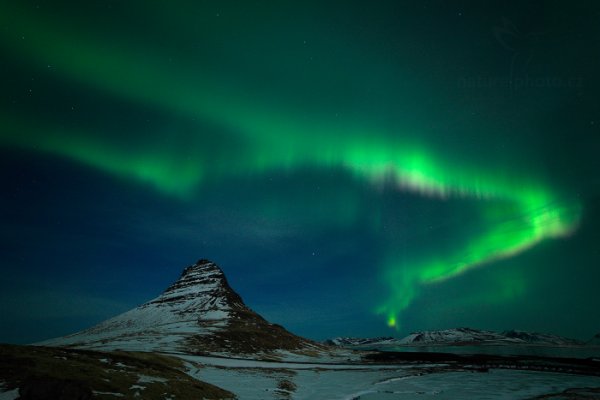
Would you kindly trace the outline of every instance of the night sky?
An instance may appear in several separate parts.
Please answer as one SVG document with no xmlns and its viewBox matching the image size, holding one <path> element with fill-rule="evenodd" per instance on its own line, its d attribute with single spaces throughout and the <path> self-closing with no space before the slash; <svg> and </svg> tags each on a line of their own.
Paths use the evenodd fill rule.
<svg viewBox="0 0 600 400">
<path fill-rule="evenodd" d="M 0 1 L 0 214 L 0 342 L 25 343 L 74 332 L 154 298 L 196 259 L 207 258 L 219 264 L 247 304 L 266 318 L 306 337 L 404 335 L 416 330 L 460 327 L 534 330 L 586 339 L 600 331 L 600 79 L 600 5 L 593 1 L 495 2 L 285 2 Z"/>
</svg>

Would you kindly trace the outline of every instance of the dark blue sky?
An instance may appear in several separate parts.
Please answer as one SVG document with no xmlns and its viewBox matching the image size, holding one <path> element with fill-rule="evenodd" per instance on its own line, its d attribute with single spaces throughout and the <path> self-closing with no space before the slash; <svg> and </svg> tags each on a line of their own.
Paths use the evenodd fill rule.
<svg viewBox="0 0 600 400">
<path fill-rule="evenodd" d="M 0 173 L 2 178 L 1 217 L 0 342 L 26 343 L 77 331 L 153 298 L 178 277 L 182 269 L 202 257 L 218 263 L 247 304 L 270 320 L 307 337 L 403 335 L 415 330 L 458 327 L 538 330 L 586 339 L 599 331 L 598 264 L 600 112 L 598 88 L 600 8 L 588 2 L 531 4 L 444 2 L 315 3 L 243 5 L 218 2 L 149 5 L 144 2 L 41 2 L 1 5 Z"/>
</svg>

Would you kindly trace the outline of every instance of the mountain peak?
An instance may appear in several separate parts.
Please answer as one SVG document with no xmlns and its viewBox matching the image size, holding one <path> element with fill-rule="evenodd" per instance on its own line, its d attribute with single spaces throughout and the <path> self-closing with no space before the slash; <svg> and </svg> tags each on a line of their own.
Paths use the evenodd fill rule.
<svg viewBox="0 0 600 400">
<path fill-rule="evenodd" d="M 181 278 L 185 277 L 186 275 L 199 273 L 214 272 L 223 274 L 222 270 L 213 262 L 207 259 L 200 259 L 195 263 L 185 268 L 184 269 L 181 275 Z"/>
<path fill-rule="evenodd" d="M 181 274 L 179 279 L 167 288 L 163 294 L 163 295 L 180 290 L 184 288 L 197 288 L 204 285 L 216 286 L 222 283 L 225 279 L 224 273 L 222 271 L 216 264 L 208 260 L 203 259 L 185 268 Z"/>
<path fill-rule="evenodd" d="M 225 280 L 225 276 L 222 270 L 213 262 L 205 259 L 201 259 L 195 263 L 185 268 L 180 277 L 172 286 L 178 283 L 197 284 L 199 279 L 201 281 L 214 280 Z"/>
<path fill-rule="evenodd" d="M 183 309 L 185 313 L 203 313 L 216 310 L 229 311 L 235 309 L 245 308 L 241 297 L 230 287 L 222 270 L 214 263 L 206 259 L 200 259 L 200 260 L 184 269 L 179 279 L 172 284 L 157 298 L 147 304 L 152 304 L 169 303 Z"/>
</svg>

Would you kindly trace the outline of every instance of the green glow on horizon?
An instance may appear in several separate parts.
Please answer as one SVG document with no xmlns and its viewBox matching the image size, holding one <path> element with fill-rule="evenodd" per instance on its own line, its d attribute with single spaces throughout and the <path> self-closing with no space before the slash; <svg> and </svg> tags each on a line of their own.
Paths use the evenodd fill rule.
<svg viewBox="0 0 600 400">
<path fill-rule="evenodd" d="M 0 20 L 7 25 L 19 25 L 26 38 L 13 50 L 35 61 L 39 59 L 59 60 L 56 70 L 66 78 L 139 104 L 148 104 L 181 115 L 197 117 L 220 127 L 237 146 L 233 158 L 226 150 L 200 153 L 193 151 L 206 145 L 199 137 L 186 157 L 180 157 L 181 149 L 165 147 L 158 143 L 125 150 L 115 138 L 95 133 L 42 127 L 0 114 L 3 127 L 0 136 L 1 144 L 57 154 L 116 175 L 149 184 L 166 194 L 186 198 L 192 196 L 205 180 L 219 180 L 246 174 L 259 175 L 271 170 L 297 170 L 307 167 L 325 169 L 342 167 L 351 173 L 376 185 L 393 185 L 400 189 L 440 199 L 452 197 L 481 199 L 482 220 L 489 228 L 455 253 L 405 266 L 392 258 L 382 267 L 391 296 L 377 311 L 386 315 L 388 327 L 397 328 L 399 314 L 411 304 L 421 286 L 445 281 L 477 267 L 519 254 L 544 240 L 567 236 L 578 226 L 582 207 L 533 177 L 510 171 L 485 170 L 475 165 L 456 163 L 429 149 L 427 145 L 404 139 L 415 132 L 400 132 L 391 139 L 386 133 L 359 121 L 334 122 L 323 118 L 309 120 L 282 105 L 248 100 L 234 88 L 213 81 L 192 68 L 183 68 L 178 76 L 172 75 L 171 67 L 147 50 L 142 59 L 134 57 L 120 44 L 107 44 L 96 38 L 76 35 L 64 27 L 50 26 L 40 21 L 0 11 Z"/>
<path fill-rule="evenodd" d="M 387 321 L 388 327 L 392 328 L 396 328 L 397 326 L 396 316 L 392 315 L 388 317 L 388 323 Z"/>
</svg>

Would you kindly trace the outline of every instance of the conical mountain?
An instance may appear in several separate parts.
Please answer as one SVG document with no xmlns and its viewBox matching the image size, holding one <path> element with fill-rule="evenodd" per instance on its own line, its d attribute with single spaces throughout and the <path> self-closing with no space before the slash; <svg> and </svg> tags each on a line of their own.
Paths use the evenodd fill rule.
<svg viewBox="0 0 600 400">
<path fill-rule="evenodd" d="M 208 260 L 202 259 L 185 269 L 178 280 L 171 285 L 158 297 L 142 305 L 83 331 L 63 337 L 45 341 L 37 344 L 49 346 L 65 346 L 83 348 L 109 350 L 154 351 L 193 354 L 256 354 L 273 352 L 277 350 L 300 351 L 318 348 L 317 344 L 292 334 L 279 325 L 270 323 L 246 306 L 239 295 L 230 287 L 222 270 L 214 263 Z"/>
</svg>

